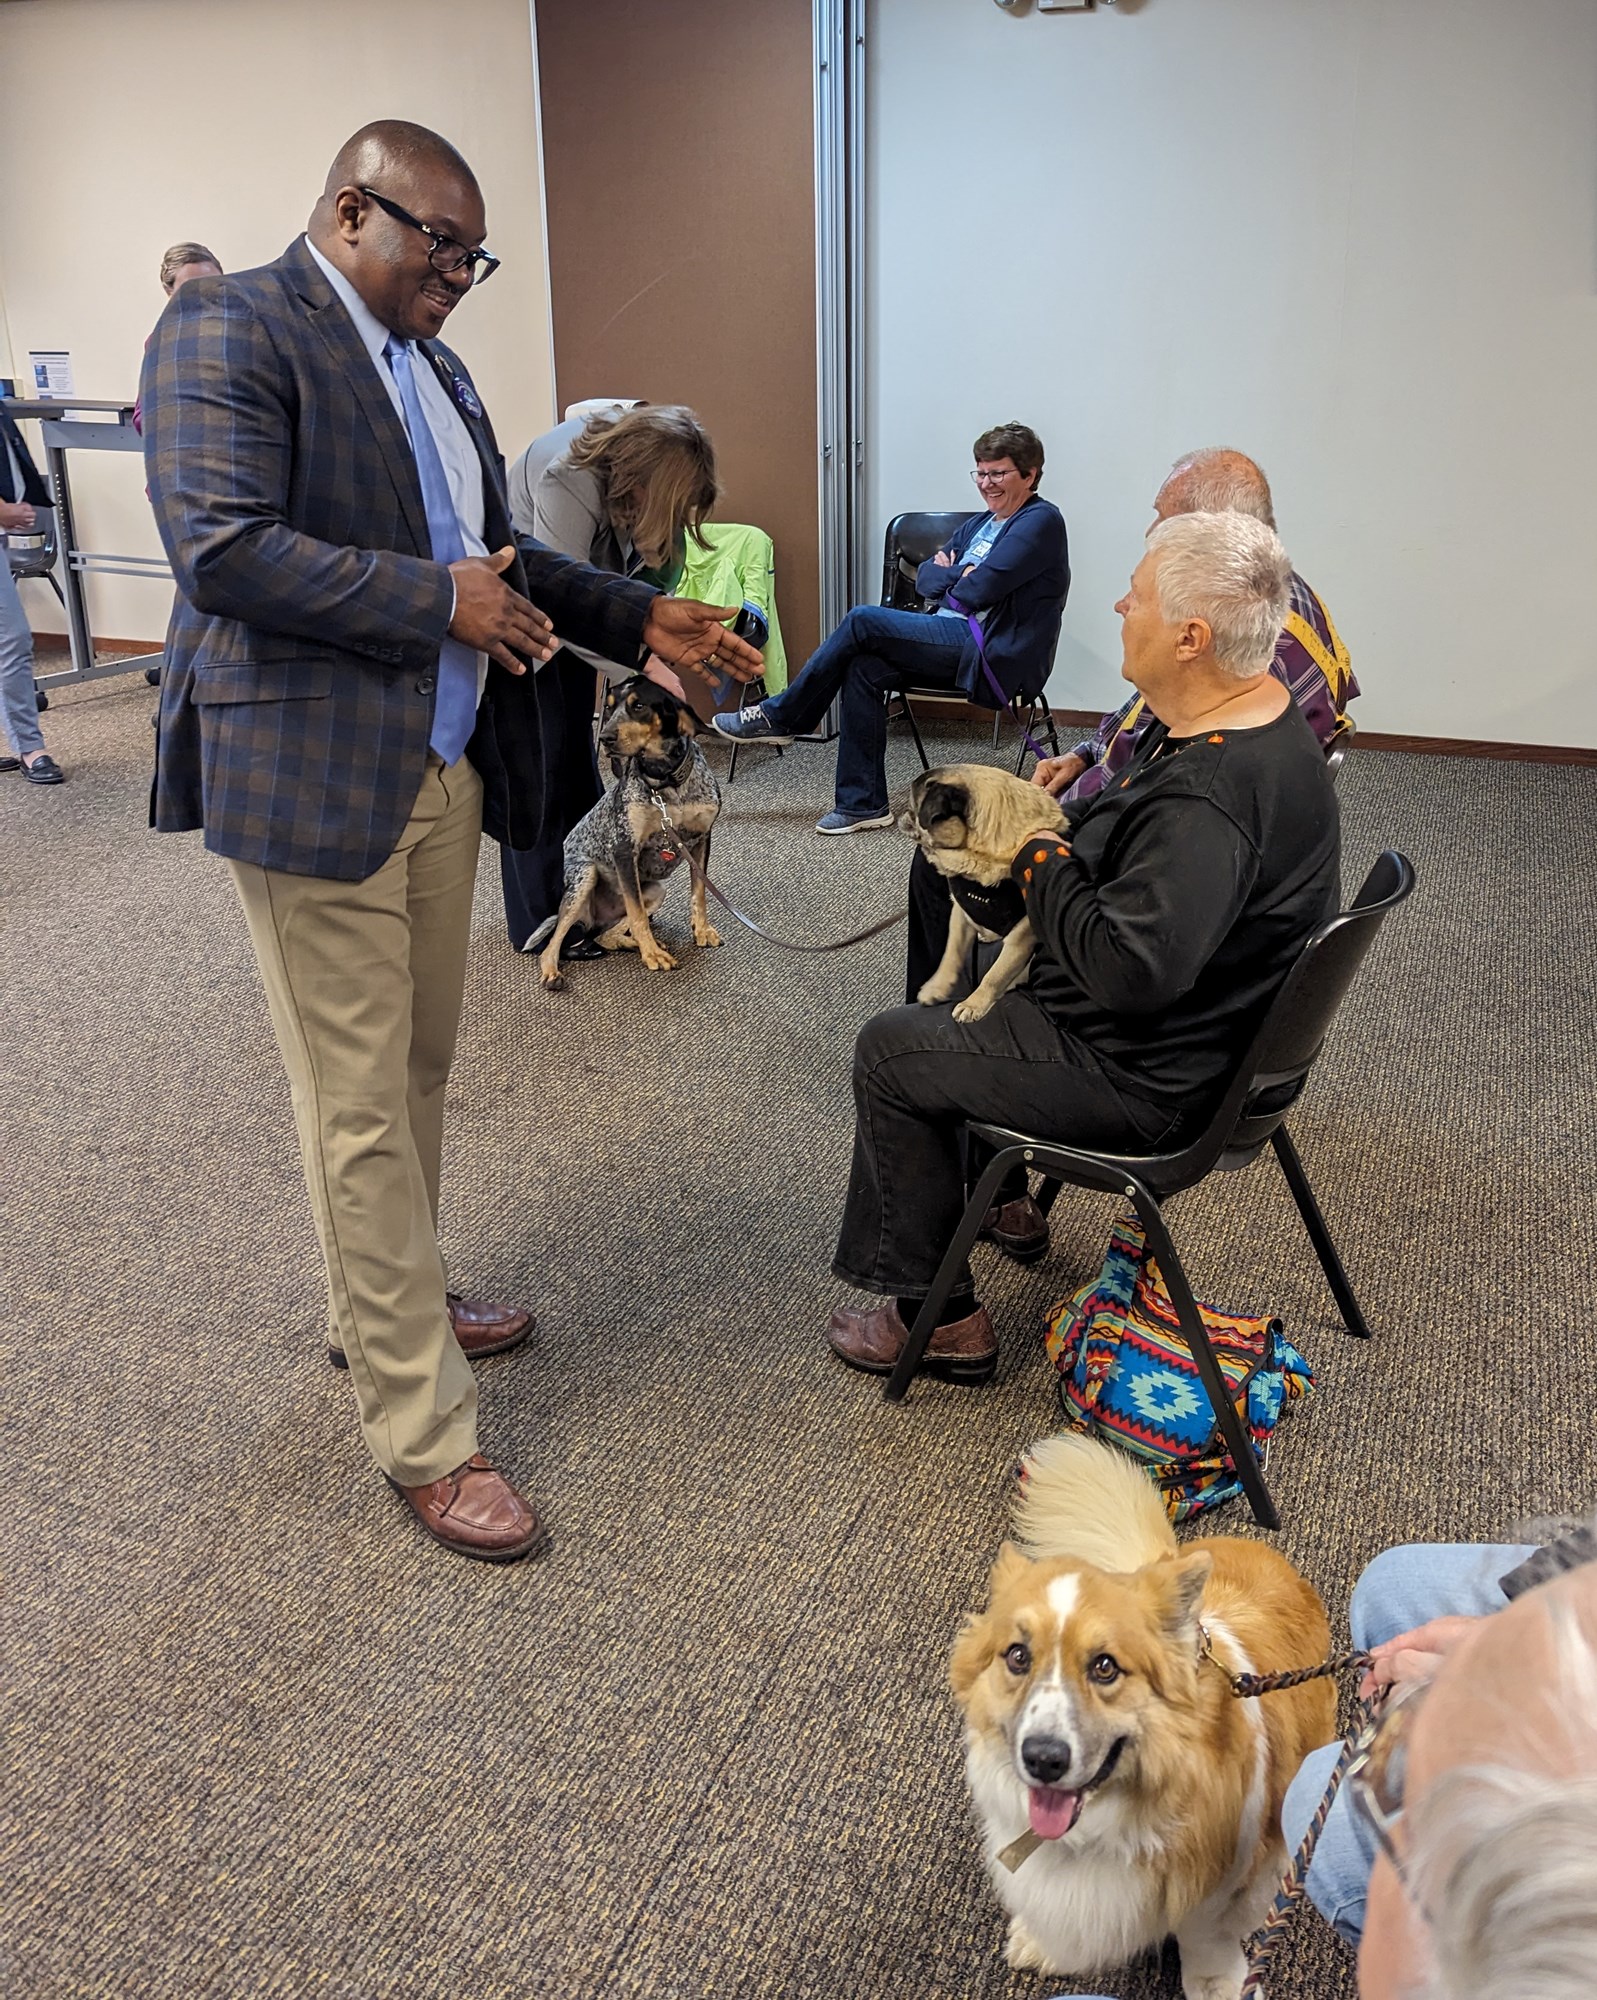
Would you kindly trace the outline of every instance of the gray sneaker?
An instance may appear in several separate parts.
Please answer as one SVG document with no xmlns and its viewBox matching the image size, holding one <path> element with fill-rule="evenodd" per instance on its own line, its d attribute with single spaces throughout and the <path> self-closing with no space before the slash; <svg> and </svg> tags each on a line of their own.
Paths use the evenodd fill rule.
<svg viewBox="0 0 1597 2000">
<path fill-rule="evenodd" d="M 885 809 L 880 813 L 868 813 L 853 814 L 835 809 L 822 817 L 816 824 L 815 831 L 823 835 L 845 835 L 867 830 L 889 828 L 895 824 L 895 816 L 891 809 Z"/>
<path fill-rule="evenodd" d="M 755 703 L 740 710 L 721 712 L 711 716 L 711 726 L 718 735 L 738 743 L 763 742 L 776 747 L 786 747 L 794 742 L 793 736 L 780 730 L 765 717 L 763 704 Z"/>
</svg>

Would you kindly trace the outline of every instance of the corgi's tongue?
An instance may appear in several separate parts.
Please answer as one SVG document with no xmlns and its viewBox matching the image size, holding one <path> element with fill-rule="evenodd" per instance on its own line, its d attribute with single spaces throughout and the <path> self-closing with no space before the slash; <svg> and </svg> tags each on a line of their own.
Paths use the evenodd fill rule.
<svg viewBox="0 0 1597 2000">
<path fill-rule="evenodd" d="M 1075 1824 L 1081 1810 L 1082 1794 L 1078 1791 L 1032 1786 L 1028 1791 L 1029 1820 L 1032 1831 L 1042 1840 L 1056 1840 L 1069 1833 Z"/>
</svg>

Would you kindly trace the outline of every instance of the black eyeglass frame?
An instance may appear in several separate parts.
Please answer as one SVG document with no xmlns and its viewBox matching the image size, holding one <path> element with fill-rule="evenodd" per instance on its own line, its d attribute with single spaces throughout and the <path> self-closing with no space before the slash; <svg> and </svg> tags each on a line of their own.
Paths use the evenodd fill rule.
<svg viewBox="0 0 1597 2000">
<path fill-rule="evenodd" d="M 471 286 L 483 284 L 500 266 L 501 260 L 481 248 L 469 249 L 453 238 L 431 227 L 373 188 L 360 184 L 357 191 L 374 202 L 387 214 L 421 233 L 429 239 L 428 262 L 442 275 L 453 275 L 463 269 L 469 270 Z M 452 262 L 440 262 L 440 252 L 458 252 Z"/>
</svg>

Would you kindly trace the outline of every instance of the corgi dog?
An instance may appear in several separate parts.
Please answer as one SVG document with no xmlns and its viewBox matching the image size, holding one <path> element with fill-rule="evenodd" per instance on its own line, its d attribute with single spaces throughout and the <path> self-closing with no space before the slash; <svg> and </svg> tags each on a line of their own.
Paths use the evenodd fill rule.
<svg viewBox="0 0 1597 2000">
<path fill-rule="evenodd" d="M 1284 1792 L 1308 1752 L 1335 1739 L 1335 1692 L 1328 1679 L 1247 1700 L 1232 1695 L 1228 1677 L 1314 1665 L 1328 1656 L 1330 1632 L 1318 1593 L 1284 1558 L 1263 1544 L 1226 1536 L 1178 1543 L 1154 1485 L 1132 1460 L 1088 1438 L 1069 1434 L 1046 1439 L 1028 1453 L 1014 1519 L 1022 1547 L 1006 1542 L 996 1559 L 987 1609 L 969 1618 L 951 1654 L 951 1686 L 965 1718 L 967 1776 L 990 1873 L 1009 1916 L 1007 1956 L 1011 1966 L 1079 1977 L 1119 1965 L 1175 1936 L 1187 2000 L 1237 2000 L 1246 1971 L 1243 1941 L 1263 1922 L 1288 1859 L 1278 1821 Z"/>
</svg>

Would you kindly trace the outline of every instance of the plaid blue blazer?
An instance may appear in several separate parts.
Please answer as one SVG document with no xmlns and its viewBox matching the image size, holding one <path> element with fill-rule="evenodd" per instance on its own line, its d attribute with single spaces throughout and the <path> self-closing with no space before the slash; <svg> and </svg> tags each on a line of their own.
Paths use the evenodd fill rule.
<svg viewBox="0 0 1597 2000">
<path fill-rule="evenodd" d="M 424 774 L 436 696 L 436 667 L 454 602 L 448 569 L 432 560 L 419 478 L 406 433 L 356 328 L 304 244 L 299 240 L 273 265 L 182 287 L 165 310 L 147 349 L 141 383 L 148 491 L 179 592 L 168 634 L 150 822 L 162 831 L 202 828 L 213 852 L 276 870 L 360 881 L 388 859 L 409 816 Z M 487 547 L 518 546 L 506 579 L 548 613 L 560 635 L 627 665 L 639 658 L 652 589 L 566 559 L 511 530 L 501 454 L 462 363 L 437 341 L 422 344 L 465 419 L 483 460 Z M 545 779 L 533 673 L 517 678 L 492 662 L 469 753 L 485 783 L 485 830 L 514 846 L 535 846 L 543 833 Z"/>
</svg>

